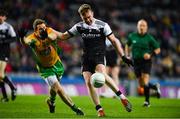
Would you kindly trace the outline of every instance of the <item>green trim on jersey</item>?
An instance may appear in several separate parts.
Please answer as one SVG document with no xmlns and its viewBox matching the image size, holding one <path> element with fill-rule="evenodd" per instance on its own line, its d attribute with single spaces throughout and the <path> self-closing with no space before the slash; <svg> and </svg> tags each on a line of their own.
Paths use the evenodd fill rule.
<svg viewBox="0 0 180 119">
<path fill-rule="evenodd" d="M 57 40 L 56 40 L 52 42 L 52 46 L 56 49 L 57 53 L 60 54 L 62 53 L 62 49 L 58 46 Z"/>
<path fill-rule="evenodd" d="M 29 44 L 30 48 L 32 49 L 32 53 L 33 55 L 32 56 L 34 60 L 35 60 L 38 65 L 40 65 L 41 64 L 39 59 L 37 55 L 36 56 L 35 48 L 35 44 L 36 42 L 33 38 L 32 40 Z"/>
<path fill-rule="evenodd" d="M 52 67 L 47 67 L 47 68 L 37 65 L 38 72 L 40 73 L 41 77 L 45 79 L 46 78 L 53 75 L 56 75 L 58 78 L 62 76 L 64 72 L 64 68 L 62 62 L 58 60 Z"/>
<path fill-rule="evenodd" d="M 39 58 L 36 53 L 35 48 L 35 44 L 36 42 L 33 38 L 32 40 L 29 44 L 30 48 L 32 49 L 32 53 L 33 55 L 32 56 L 33 58 L 36 62 L 38 66 L 41 66 L 41 63 Z M 57 41 L 57 40 L 53 41 L 52 41 L 51 45 L 52 45 L 58 54 L 59 55 L 62 51 L 62 49 L 58 46 Z"/>
<path fill-rule="evenodd" d="M 132 49 L 132 53 L 133 59 L 142 59 L 145 53 L 147 53 L 152 54 L 152 53 L 155 49 L 160 48 L 159 43 L 155 40 L 153 36 L 147 33 L 148 34 L 142 35 L 139 34 L 135 32 L 130 34 L 129 33 L 127 45 L 131 47 Z"/>
</svg>

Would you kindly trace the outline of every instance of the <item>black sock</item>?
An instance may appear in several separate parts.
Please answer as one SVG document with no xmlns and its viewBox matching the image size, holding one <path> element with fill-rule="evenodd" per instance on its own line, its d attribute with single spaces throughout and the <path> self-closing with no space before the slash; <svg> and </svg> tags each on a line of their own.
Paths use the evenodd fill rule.
<svg viewBox="0 0 180 119">
<path fill-rule="evenodd" d="M 150 92 L 149 87 L 148 85 L 144 85 L 144 89 L 145 101 L 149 103 Z"/>
<path fill-rule="evenodd" d="M 0 86 L 2 91 L 3 98 L 7 98 L 7 95 L 4 82 L 0 82 Z"/>
<path fill-rule="evenodd" d="M 3 81 L 9 85 L 11 89 L 12 90 L 16 89 L 14 85 L 10 79 L 10 77 L 9 79 L 6 75 L 3 80 Z"/>
<path fill-rule="evenodd" d="M 157 90 L 157 88 L 155 84 L 149 83 L 149 88 L 156 90 Z"/>
<path fill-rule="evenodd" d="M 120 90 L 117 92 L 116 91 L 116 95 L 119 96 L 122 94 Z"/>
<path fill-rule="evenodd" d="M 98 111 L 101 107 L 102 109 L 102 106 L 100 105 L 96 105 L 95 109 Z"/>
</svg>

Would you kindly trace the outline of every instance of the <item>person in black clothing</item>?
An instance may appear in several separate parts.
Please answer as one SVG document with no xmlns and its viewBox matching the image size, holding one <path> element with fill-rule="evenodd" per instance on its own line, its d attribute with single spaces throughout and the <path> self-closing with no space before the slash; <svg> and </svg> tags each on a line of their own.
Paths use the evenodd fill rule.
<svg viewBox="0 0 180 119">
<path fill-rule="evenodd" d="M 7 75 L 5 75 L 5 70 L 10 53 L 10 43 L 16 40 L 16 34 L 13 28 L 9 23 L 5 22 L 7 14 L 8 13 L 4 10 L 0 9 L 0 86 L 2 91 L 3 97 L 2 99 L 1 97 L 1 101 L 4 102 L 8 102 L 9 100 L 7 96 L 7 94 L 5 88 L 5 83 L 6 83 L 10 86 L 11 90 L 11 99 L 15 101 L 16 95 L 17 90 L 15 86 Z"/>
<path fill-rule="evenodd" d="M 128 64 L 132 64 L 132 61 L 126 58 L 124 54 L 123 47 L 122 49 L 121 44 L 119 41 L 114 35 L 110 27 L 107 23 L 97 19 L 95 19 L 93 15 L 94 15 L 90 5 L 86 4 L 84 4 L 79 7 L 78 11 L 82 21 L 76 24 L 69 30 L 64 33 L 63 33 L 56 31 L 57 36 L 49 36 L 50 38 L 55 39 L 58 37 L 61 40 L 66 40 L 74 36 L 80 35 L 83 41 L 83 46 L 84 44 L 83 51 L 82 70 L 82 74 L 85 80 L 86 85 L 89 92 L 89 94 L 94 104 L 97 111 L 99 117 L 101 117 L 105 116 L 104 110 L 103 109 L 100 103 L 99 97 L 95 89 L 91 83 L 90 84 L 90 79 L 91 75 L 95 72 L 98 72 L 103 73 L 104 77 L 105 75 L 106 83 L 113 91 L 121 101 L 125 108 L 128 112 L 131 112 L 132 108 L 131 104 L 126 97 L 122 93 L 118 87 L 112 79 L 106 72 L 105 61 L 105 49 L 106 47 L 105 42 L 106 38 L 110 40 L 113 45 L 116 49 L 118 53 L 122 58 L 124 62 Z"/>
</svg>

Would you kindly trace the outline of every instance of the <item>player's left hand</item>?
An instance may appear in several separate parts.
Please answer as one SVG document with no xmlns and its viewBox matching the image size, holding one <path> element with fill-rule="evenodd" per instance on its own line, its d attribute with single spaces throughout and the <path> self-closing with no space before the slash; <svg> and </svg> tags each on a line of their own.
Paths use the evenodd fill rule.
<svg viewBox="0 0 180 119">
<path fill-rule="evenodd" d="M 43 41 L 44 40 L 48 37 L 48 35 L 47 31 L 43 29 L 39 29 L 40 37 Z"/>
<path fill-rule="evenodd" d="M 152 56 L 148 53 L 145 53 L 143 57 L 144 57 L 145 60 L 149 60 L 151 57 Z"/>
<path fill-rule="evenodd" d="M 122 60 L 127 64 L 129 65 L 127 66 L 134 66 L 134 65 L 131 59 L 126 58 L 128 57 L 122 56 Z"/>
</svg>

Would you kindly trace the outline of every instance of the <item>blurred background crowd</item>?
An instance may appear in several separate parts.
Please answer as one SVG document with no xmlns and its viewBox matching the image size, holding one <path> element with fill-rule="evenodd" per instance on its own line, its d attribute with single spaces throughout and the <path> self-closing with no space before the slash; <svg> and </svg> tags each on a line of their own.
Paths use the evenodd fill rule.
<svg viewBox="0 0 180 119">
<path fill-rule="evenodd" d="M 155 61 L 153 65 L 152 75 L 157 77 L 163 80 L 166 77 L 171 77 L 175 78 L 180 76 L 180 15 L 179 0 L 114 0 L 108 1 L 110 0 L 12 0 L 0 0 L 0 7 L 5 7 L 9 13 L 7 21 L 12 24 L 16 31 L 21 27 L 29 29 L 29 33 L 33 31 L 32 22 L 37 18 L 41 18 L 45 20 L 49 26 L 59 31 L 64 32 L 70 28 L 76 23 L 80 21 L 80 18 L 77 11 L 80 5 L 84 3 L 89 3 L 94 10 L 95 18 L 108 22 L 116 36 L 119 38 L 123 45 L 126 43 L 128 34 L 132 32 L 136 31 L 136 24 L 139 19 L 144 18 L 148 21 L 149 27 L 149 32 L 160 42 L 162 51 L 160 55 L 153 59 Z M 59 42 L 59 46 L 63 49 L 60 55 L 65 67 L 65 75 L 81 75 L 81 61 L 82 45 L 82 41 L 80 37 L 77 37 L 64 42 Z M 25 73 L 33 72 L 37 72 L 33 58 L 30 49 L 26 48 L 18 42 L 11 44 L 11 56 L 10 61 L 6 69 L 7 72 L 27 72 Z M 133 78 L 133 74 L 131 69 L 129 67 L 122 63 L 120 76 L 125 77 Z"/>
</svg>

